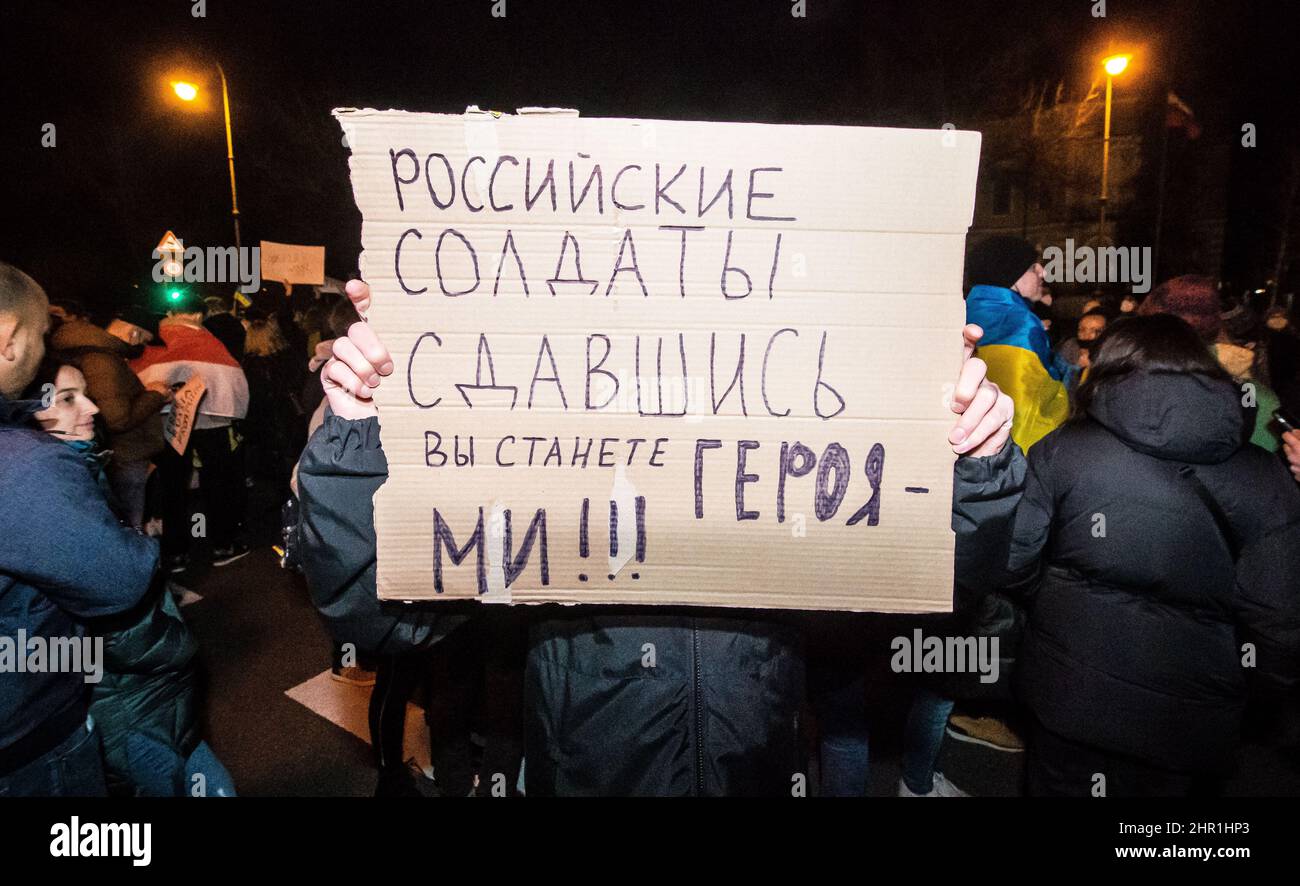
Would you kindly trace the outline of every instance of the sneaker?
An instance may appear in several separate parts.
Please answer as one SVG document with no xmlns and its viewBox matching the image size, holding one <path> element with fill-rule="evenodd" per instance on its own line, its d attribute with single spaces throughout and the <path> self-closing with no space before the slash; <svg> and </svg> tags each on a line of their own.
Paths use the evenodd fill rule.
<svg viewBox="0 0 1300 886">
<path fill-rule="evenodd" d="M 369 670 L 355 666 L 337 666 L 331 669 L 331 679 L 341 683 L 357 686 L 374 686 L 376 678 L 375 671 Z"/>
<path fill-rule="evenodd" d="M 950 717 L 946 731 L 948 735 L 956 740 L 976 744 L 999 751 L 1013 753 L 1024 753 L 1024 742 L 1005 720 L 993 717 L 973 717 L 961 714 L 955 714 Z"/>
<path fill-rule="evenodd" d="M 189 566 L 189 557 L 185 554 L 175 554 L 164 557 L 163 563 L 163 567 L 166 572 L 170 574 L 178 574 L 186 571 Z"/>
<path fill-rule="evenodd" d="M 213 550 L 213 565 L 219 567 L 227 565 L 236 561 L 242 558 L 250 553 L 250 549 L 247 545 L 238 542 L 226 547 Z"/>
<path fill-rule="evenodd" d="M 898 797 L 967 797 L 971 795 L 953 784 L 940 772 L 936 771 L 933 775 L 932 789 L 927 793 L 915 793 L 907 786 L 904 780 L 900 779 L 898 789 Z"/>
</svg>

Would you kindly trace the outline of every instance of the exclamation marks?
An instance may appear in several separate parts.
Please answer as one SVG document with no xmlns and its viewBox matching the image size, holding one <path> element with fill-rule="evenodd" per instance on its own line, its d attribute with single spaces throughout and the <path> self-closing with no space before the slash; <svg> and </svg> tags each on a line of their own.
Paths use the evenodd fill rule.
<svg viewBox="0 0 1300 886">
<path fill-rule="evenodd" d="M 638 563 L 645 563 L 646 541 L 645 508 L 645 496 L 637 496 L 635 500 L 636 548 L 635 558 Z M 590 498 L 584 498 L 581 505 L 579 531 L 579 556 L 584 559 L 590 558 Z M 609 555 L 612 560 L 618 556 L 619 548 L 619 511 L 617 501 L 609 500 Z M 581 573 L 577 576 L 580 582 L 589 581 L 587 573 Z M 633 580 L 640 580 L 639 572 L 634 572 L 630 574 Z M 616 576 L 611 573 L 606 576 L 611 581 L 615 580 Z"/>
</svg>

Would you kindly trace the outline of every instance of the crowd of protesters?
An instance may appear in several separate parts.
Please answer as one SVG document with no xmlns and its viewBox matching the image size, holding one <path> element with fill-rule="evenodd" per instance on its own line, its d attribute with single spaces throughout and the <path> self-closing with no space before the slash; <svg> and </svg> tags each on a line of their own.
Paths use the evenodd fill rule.
<svg viewBox="0 0 1300 886">
<path fill-rule="evenodd" d="M 265 293 L 246 304 L 181 287 L 159 305 L 126 304 L 100 319 L 75 302 L 55 300 L 18 268 L 0 266 L 0 795 L 191 795 L 234 795 L 236 785 L 199 732 L 195 645 L 168 578 L 232 564 L 249 553 L 266 510 L 280 520 L 284 564 L 304 572 L 308 592 L 334 639 L 334 679 L 371 687 L 369 722 L 381 796 L 428 792 L 403 755 L 407 700 L 420 695 L 429 729 L 434 791 L 444 796 L 590 794 L 866 795 L 876 686 L 901 683 L 907 701 L 898 796 L 966 796 L 937 766 L 947 739 L 1027 755 L 1028 794 L 1094 795 L 1102 773 L 1109 796 L 1212 794 L 1231 771 L 1243 736 L 1296 746 L 1300 737 L 1300 431 L 1300 340 L 1285 308 L 1225 297 L 1210 278 L 1169 279 L 1146 297 L 1091 298 L 1067 325 L 1050 294 L 1037 248 L 1014 237 L 976 242 L 968 257 L 966 355 L 953 397 L 955 575 L 953 613 L 938 617 L 660 607 L 500 607 L 386 604 L 377 599 L 372 495 L 388 476 L 371 394 L 394 369 L 387 347 L 361 319 L 371 296 L 364 282 L 318 300 Z M 891 639 L 918 629 L 935 636 L 998 638 L 1001 676 L 990 685 L 959 673 L 901 676 L 888 668 Z M 101 679 L 66 670 L 5 668 L 4 638 L 102 642 Z M 164 431 L 178 391 L 195 377 L 205 386 L 187 441 L 179 451 Z"/>
</svg>

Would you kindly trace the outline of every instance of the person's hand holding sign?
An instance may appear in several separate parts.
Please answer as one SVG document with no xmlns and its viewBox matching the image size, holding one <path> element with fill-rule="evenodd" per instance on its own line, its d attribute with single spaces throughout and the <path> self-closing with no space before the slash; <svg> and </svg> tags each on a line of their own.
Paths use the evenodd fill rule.
<svg viewBox="0 0 1300 886">
<path fill-rule="evenodd" d="M 175 391 L 172 386 L 164 382 L 159 381 L 155 381 L 145 385 L 146 389 L 158 394 L 163 397 L 165 403 L 171 403 L 174 398 Z"/>
<path fill-rule="evenodd" d="M 321 377 L 330 408 L 335 415 L 345 419 L 364 419 L 378 414 L 372 398 L 381 378 L 393 372 L 394 364 L 388 351 L 366 322 L 357 322 L 351 326 L 346 336 L 336 339 L 333 344 L 333 356 L 323 367 Z M 359 279 L 347 282 L 346 293 L 359 314 L 368 309 L 370 304 L 370 287 Z"/>
<path fill-rule="evenodd" d="M 961 416 L 947 438 L 957 454 L 975 457 L 991 456 L 1002 450 L 1010 436 L 1014 409 L 1013 401 L 987 378 L 987 365 L 973 354 L 983 332 L 979 326 L 967 325 L 963 330 L 964 361 L 952 398 L 951 410 Z M 334 341 L 333 356 L 322 369 L 322 383 L 333 414 L 346 419 L 363 419 L 378 414 L 372 397 L 382 378 L 393 373 L 394 363 L 387 349 L 365 322 L 356 322 L 346 335 Z M 370 306 L 370 288 L 364 281 L 354 280 L 347 283 L 346 292 L 359 314 Z"/>
<path fill-rule="evenodd" d="M 957 454 L 975 457 L 990 456 L 999 453 L 1010 437 L 1014 415 L 1014 403 L 996 384 L 987 379 L 987 364 L 973 354 L 984 331 L 977 325 L 971 324 L 963 327 L 963 365 L 952 397 L 951 410 L 961 416 L 947 438 Z"/>
</svg>

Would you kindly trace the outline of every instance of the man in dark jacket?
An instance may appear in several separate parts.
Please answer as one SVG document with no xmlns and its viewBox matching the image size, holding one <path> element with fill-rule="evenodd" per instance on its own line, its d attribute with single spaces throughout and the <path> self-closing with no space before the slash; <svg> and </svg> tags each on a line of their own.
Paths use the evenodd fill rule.
<svg viewBox="0 0 1300 886">
<path fill-rule="evenodd" d="M 109 509 L 84 466 L 71 449 L 39 430 L 28 427 L 28 418 L 41 404 L 15 401 L 34 376 L 41 357 L 47 320 L 47 297 L 35 281 L 12 266 L 0 262 L 0 540 L 0 737 L 0 796 L 102 794 L 105 789 L 98 739 L 87 716 L 87 673 L 64 669 L 51 671 L 49 657 L 29 655 L 30 650 L 83 647 L 84 630 L 79 620 L 124 611 L 139 602 L 158 563 L 157 543 L 121 526 Z"/>
<path fill-rule="evenodd" d="M 804 662 L 800 631 L 790 614 L 677 608 L 581 607 L 578 611 L 554 609 L 534 625 L 526 675 L 526 784 L 529 794 L 640 795 L 790 795 L 806 771 L 801 752 L 799 713 L 804 698 Z M 375 538 L 371 498 L 388 474 L 370 392 L 393 368 L 392 358 L 367 324 L 357 323 L 321 373 L 332 413 L 309 443 L 299 466 L 305 570 L 313 598 L 337 638 L 383 654 L 433 642 L 456 627 L 463 615 L 439 615 L 448 610 L 380 603 L 375 596 Z M 959 455 L 954 494 L 960 567 L 984 572 L 1005 561 L 1006 544 L 971 544 L 981 521 L 1000 514 L 1005 531 L 1023 478 L 1023 455 L 1009 442 L 1014 404 L 984 377 L 985 365 L 972 357 L 980 330 L 966 327 L 966 360 L 953 394 L 954 411 L 962 414 L 948 440 Z M 346 290 L 360 313 L 369 306 L 369 287 L 353 280 Z M 648 643 L 654 647 L 655 668 L 642 666 Z"/>
<path fill-rule="evenodd" d="M 97 405 L 108 436 L 105 447 L 114 452 L 107 471 L 114 496 L 129 524 L 138 529 L 143 523 L 146 483 L 150 459 L 161 451 L 164 445 L 161 409 L 172 400 L 172 390 L 160 381 L 145 386 L 128 365 L 134 336 L 142 333 L 152 338 L 158 328 L 158 318 L 152 318 L 152 332 L 141 326 L 147 319 L 132 315 L 116 317 L 105 330 L 81 319 L 66 320 L 51 336 L 50 346 L 59 356 L 80 369 L 86 380 L 86 395 Z"/>
</svg>

